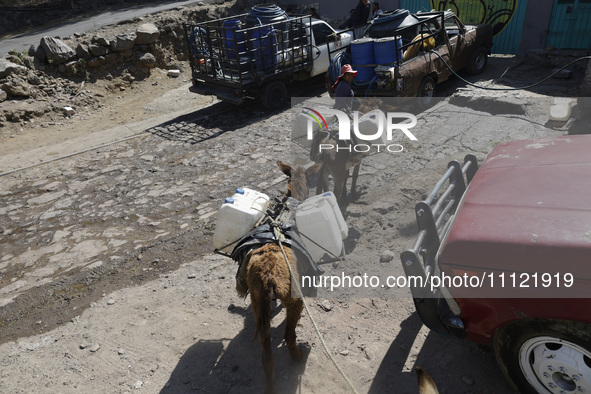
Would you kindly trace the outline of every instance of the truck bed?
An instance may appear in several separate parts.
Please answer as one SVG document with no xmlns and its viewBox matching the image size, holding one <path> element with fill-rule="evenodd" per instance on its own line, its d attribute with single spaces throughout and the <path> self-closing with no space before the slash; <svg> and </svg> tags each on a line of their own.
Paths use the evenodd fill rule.
<svg viewBox="0 0 591 394">
<path fill-rule="evenodd" d="M 189 46 L 190 60 L 194 80 L 231 88 L 247 88 L 260 85 L 265 81 L 280 77 L 286 73 L 292 74 L 308 68 L 312 62 L 312 48 L 308 35 L 311 18 L 307 16 L 249 27 L 246 20 L 247 14 L 195 24 L 185 24 L 185 32 Z"/>
</svg>

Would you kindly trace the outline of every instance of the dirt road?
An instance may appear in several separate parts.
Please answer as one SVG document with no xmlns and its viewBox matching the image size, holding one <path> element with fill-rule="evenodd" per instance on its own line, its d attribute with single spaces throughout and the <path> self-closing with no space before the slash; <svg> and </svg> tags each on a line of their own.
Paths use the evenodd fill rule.
<svg viewBox="0 0 591 394">
<path fill-rule="evenodd" d="M 268 114 L 251 105 L 237 109 L 188 93 L 188 83 L 155 75 L 139 88 L 116 97 L 107 96 L 102 111 L 79 118 L 65 119 L 48 128 L 17 130 L 0 143 L 0 220 L 1 227 L 0 290 L 0 392 L 15 393 L 196 392 L 219 393 L 261 392 L 264 382 L 249 301 L 238 298 L 234 289 L 236 265 L 228 258 L 210 254 L 216 211 L 236 186 L 248 186 L 276 197 L 285 190 L 286 180 L 273 163 L 306 154 L 290 142 L 292 114 L 289 110 Z M 548 110 L 551 100 L 529 92 L 516 92 L 509 98 L 452 99 L 421 114 L 416 131 L 418 142 L 401 141 L 406 150 L 399 154 L 378 154 L 364 160 L 359 182 L 362 192 L 346 207 L 345 217 L 351 232 L 346 244 L 348 258 L 336 268 L 350 274 L 377 272 L 401 275 L 398 254 L 411 245 L 415 230 L 413 207 L 433 185 L 449 161 L 473 152 L 481 161 L 494 144 L 509 140 L 567 134 L 567 126 L 548 123 Z M 467 342 L 437 337 L 420 323 L 410 298 L 367 294 L 339 294 L 307 299 L 329 349 L 360 392 L 415 393 L 414 365 L 420 365 L 433 375 L 442 393 L 511 393 L 489 351 Z M 291 363 L 282 340 L 283 312 L 276 306 L 273 337 L 278 390 L 284 393 L 338 393 L 349 389 L 326 355 L 307 315 L 302 318 L 297 338 L 306 350 L 302 363 Z M 513 60 L 493 60 L 485 80 L 497 79 Z M 453 89 L 455 81 L 443 89 Z"/>
</svg>

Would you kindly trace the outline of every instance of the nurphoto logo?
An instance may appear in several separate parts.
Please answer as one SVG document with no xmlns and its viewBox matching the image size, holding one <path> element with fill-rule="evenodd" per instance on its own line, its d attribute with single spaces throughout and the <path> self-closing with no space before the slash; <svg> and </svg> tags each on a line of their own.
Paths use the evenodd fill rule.
<svg viewBox="0 0 591 394">
<path fill-rule="evenodd" d="M 343 111 L 330 108 L 322 108 L 322 113 L 312 108 L 305 107 L 302 112 L 308 116 L 307 131 L 307 139 L 311 142 L 314 138 L 314 123 L 318 125 L 319 131 L 329 132 L 338 130 L 337 139 L 351 142 L 345 146 L 340 146 L 328 143 L 321 143 L 319 147 L 320 153 L 324 150 L 346 150 L 353 152 L 365 153 L 374 150 L 378 152 L 386 151 L 394 154 L 404 150 L 403 146 L 397 143 L 392 143 L 393 139 L 401 133 L 411 141 L 417 141 L 416 136 L 409 130 L 418 124 L 416 116 L 410 113 L 402 112 L 384 112 L 380 110 L 374 110 L 362 115 L 357 111 L 353 111 L 351 118 Z M 330 119 L 330 125 L 333 129 L 329 128 L 326 118 Z"/>
</svg>

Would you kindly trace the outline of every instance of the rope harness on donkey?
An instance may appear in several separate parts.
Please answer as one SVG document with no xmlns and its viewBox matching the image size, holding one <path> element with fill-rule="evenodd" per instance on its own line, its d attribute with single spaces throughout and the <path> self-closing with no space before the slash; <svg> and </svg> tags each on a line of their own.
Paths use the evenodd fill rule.
<svg viewBox="0 0 591 394">
<path fill-rule="evenodd" d="M 313 260 L 307 251 L 300 236 L 294 228 L 293 219 L 299 201 L 292 198 L 285 198 L 278 202 L 277 200 L 274 208 L 268 210 L 258 226 L 238 241 L 230 257 L 239 264 L 236 276 L 236 289 L 239 295 L 244 298 L 248 295 L 248 287 L 246 283 L 246 275 L 249 261 L 253 251 L 268 243 L 273 243 L 277 244 L 279 240 L 278 235 L 279 234 L 283 243 L 289 246 L 293 252 L 297 254 L 298 272 L 302 275 L 314 276 L 324 273 Z M 308 289 L 305 295 L 311 295 L 312 289 Z"/>
</svg>

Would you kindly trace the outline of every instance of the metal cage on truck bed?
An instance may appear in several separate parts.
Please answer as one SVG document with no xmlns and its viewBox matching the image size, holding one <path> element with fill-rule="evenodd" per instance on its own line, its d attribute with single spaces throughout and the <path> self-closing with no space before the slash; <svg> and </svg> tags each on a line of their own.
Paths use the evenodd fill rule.
<svg viewBox="0 0 591 394">
<path fill-rule="evenodd" d="M 247 18 L 249 14 L 242 14 L 236 16 L 209 21 L 193 25 L 185 23 L 185 32 L 187 39 L 194 82 L 201 82 L 231 89 L 246 89 L 260 86 L 266 81 L 282 78 L 286 73 L 292 74 L 310 66 L 312 62 L 312 44 L 310 38 L 311 17 L 307 16 L 292 18 L 266 24 L 261 23 L 253 25 Z"/>
</svg>

